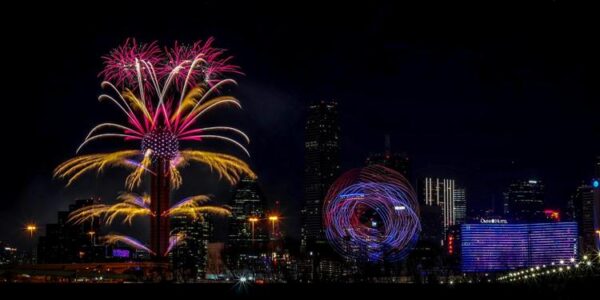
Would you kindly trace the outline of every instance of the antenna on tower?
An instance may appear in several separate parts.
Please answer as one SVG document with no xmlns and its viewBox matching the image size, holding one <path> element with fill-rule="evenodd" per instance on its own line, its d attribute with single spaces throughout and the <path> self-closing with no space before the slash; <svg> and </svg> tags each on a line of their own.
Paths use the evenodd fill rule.
<svg viewBox="0 0 600 300">
<path fill-rule="evenodd" d="M 385 134 L 385 155 L 388 156 L 391 154 L 391 139 L 389 134 Z"/>
</svg>

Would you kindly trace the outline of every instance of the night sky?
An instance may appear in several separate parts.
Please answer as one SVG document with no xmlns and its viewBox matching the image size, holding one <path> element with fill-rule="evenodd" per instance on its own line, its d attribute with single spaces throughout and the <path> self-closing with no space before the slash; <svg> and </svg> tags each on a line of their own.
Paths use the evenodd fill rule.
<svg viewBox="0 0 600 300">
<path fill-rule="evenodd" d="M 70 157 L 93 125 L 105 121 L 124 121 L 118 111 L 108 103 L 99 103 L 101 57 L 129 37 L 170 45 L 175 40 L 189 42 L 214 36 L 218 47 L 227 48 L 246 75 L 236 77 L 240 85 L 231 91 L 244 105 L 243 111 L 218 110 L 205 123 L 239 126 L 251 136 L 251 163 L 270 202 L 280 200 L 290 236 L 298 236 L 299 210 L 303 200 L 303 133 L 307 105 L 314 101 L 333 99 L 339 102 L 342 137 L 342 170 L 361 166 L 369 152 L 383 151 L 384 134 L 391 134 L 393 150 L 409 153 L 414 175 L 449 176 L 466 188 L 470 209 L 500 208 L 502 192 L 512 178 L 541 178 L 547 186 L 546 199 L 549 207 L 562 208 L 575 187 L 592 176 L 594 157 L 600 154 L 599 24 L 591 9 L 568 7 L 560 1 L 541 1 L 531 6 L 499 4 L 473 12 L 457 7 L 412 7 L 366 1 L 359 6 L 347 4 L 326 7 L 321 3 L 282 1 L 278 4 L 241 4 L 230 1 L 195 1 L 189 4 L 177 1 L 160 6 L 106 3 L 78 8 L 82 13 L 69 13 L 61 7 L 37 7 L 38 12 L 19 10 L 5 12 L 22 16 L 18 22 L 3 20 L 4 79 L 3 86 L 4 179 L 0 203 L 0 240 L 25 246 L 24 224 L 33 219 L 40 225 L 56 221 L 56 210 L 63 209 L 76 198 L 95 195 L 110 200 L 123 188 L 124 171 L 109 171 L 98 178 L 92 175 L 67 189 L 62 181 L 52 179 L 52 169 Z M 178 197 L 207 192 L 226 202 L 229 189 L 200 167 L 183 174 L 185 187 L 176 193 Z M 87 149 L 87 153 L 112 149 L 119 143 L 97 142 Z"/>
</svg>

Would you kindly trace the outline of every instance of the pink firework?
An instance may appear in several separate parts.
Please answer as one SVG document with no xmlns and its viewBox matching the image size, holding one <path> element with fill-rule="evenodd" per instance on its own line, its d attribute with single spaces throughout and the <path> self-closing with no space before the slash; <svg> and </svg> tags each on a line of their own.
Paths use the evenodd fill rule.
<svg viewBox="0 0 600 300">
<path fill-rule="evenodd" d="M 150 90 L 151 81 L 146 78 L 149 74 L 149 68 L 164 59 L 156 41 L 149 44 L 138 44 L 135 39 L 127 39 L 124 44 L 113 50 L 107 55 L 103 57 L 105 67 L 99 76 L 121 88 L 128 86 L 136 88 L 142 81 L 146 90 Z M 141 78 L 137 75 L 142 74 Z"/>
<path fill-rule="evenodd" d="M 235 139 L 222 134 L 232 135 L 248 143 L 248 137 L 238 129 L 224 126 L 198 127 L 197 122 L 202 115 L 217 107 L 225 105 L 241 106 L 238 100 L 230 96 L 216 95 L 222 86 L 236 82 L 231 79 L 223 79 L 226 73 L 241 73 L 238 66 L 230 64 L 231 57 L 223 57 L 225 50 L 212 47 L 213 39 L 209 38 L 206 42 L 199 41 L 187 47 L 176 42 L 173 48 L 167 48 L 162 53 L 156 42 L 148 44 L 139 44 L 133 39 L 129 39 L 122 45 L 104 57 L 106 67 L 99 75 L 106 77 L 102 86 L 110 90 L 110 94 L 103 94 L 98 99 L 113 102 L 126 116 L 128 124 L 103 123 L 93 128 L 78 150 L 88 143 L 97 139 L 113 137 L 120 138 L 130 141 L 140 141 L 142 153 L 150 153 L 153 159 L 160 158 L 175 161 L 178 156 L 181 141 L 202 141 L 208 139 L 214 139 L 235 145 L 248 154 L 247 149 Z M 118 132 L 105 132 L 109 127 Z"/>
<path fill-rule="evenodd" d="M 166 49 L 166 54 L 167 60 L 157 72 L 164 78 L 173 72 L 175 85 L 179 88 L 187 81 L 189 85 L 194 86 L 203 82 L 211 86 L 220 81 L 225 74 L 229 73 L 242 74 L 239 67 L 230 63 L 232 56 L 224 56 L 225 50 L 218 48 L 212 46 L 214 40 L 212 37 L 204 41 L 197 41 L 191 45 L 187 45 L 176 42 L 173 48 Z"/>
</svg>

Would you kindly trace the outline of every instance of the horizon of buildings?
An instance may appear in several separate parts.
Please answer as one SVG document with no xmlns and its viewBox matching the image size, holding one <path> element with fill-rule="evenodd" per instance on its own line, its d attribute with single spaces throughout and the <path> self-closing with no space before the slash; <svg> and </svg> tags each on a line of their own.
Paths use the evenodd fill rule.
<svg viewBox="0 0 600 300">
<path fill-rule="evenodd" d="M 340 261 L 328 247 L 322 225 L 322 204 L 329 187 L 340 174 L 340 129 L 336 101 L 321 101 L 310 105 L 305 130 L 304 204 L 301 212 L 302 218 L 299 252 L 284 244 L 279 222 L 269 223 L 268 206 L 257 179 L 243 178 L 234 188 L 230 204 L 233 216 L 227 223 L 228 231 L 226 244 L 220 246 L 213 241 L 213 225 L 209 218 L 203 223 L 183 218 L 172 220 L 172 232 L 184 232 L 189 242 L 175 249 L 170 258 L 174 268 L 180 271 L 177 276 L 199 279 L 210 274 L 221 276 L 222 271 L 209 271 L 211 265 L 223 266 L 237 274 L 249 274 L 297 280 L 319 281 L 347 275 L 348 269 L 357 268 L 356 262 Z M 400 172 L 412 182 L 419 183 L 422 225 L 421 242 L 415 248 L 415 254 L 402 266 L 386 266 L 372 274 L 395 276 L 399 268 L 428 273 L 444 267 L 454 270 L 459 264 L 451 259 L 461 252 L 462 233 L 460 225 L 472 223 L 496 225 L 558 221 L 546 219 L 544 202 L 544 183 L 538 179 L 516 179 L 506 188 L 502 215 L 471 214 L 468 210 L 468 191 L 465 187 L 456 185 L 456 179 L 429 176 L 416 180 L 411 173 L 409 157 L 405 152 L 392 152 L 390 138 L 386 134 L 383 152 L 372 152 L 365 160 L 365 165 L 380 164 Z M 40 237 L 37 250 L 39 263 L 141 260 L 147 259 L 144 255 L 126 247 L 108 247 L 96 242 L 102 237 L 102 230 L 97 223 L 73 225 L 67 223 L 69 213 L 86 205 L 95 204 L 95 199 L 79 199 L 66 211 L 58 213 L 57 223 L 46 225 L 46 235 Z M 600 235 L 595 231 L 600 225 L 600 192 L 597 180 L 577 187 L 563 218 L 577 223 L 577 248 L 583 251 L 600 248 Z M 596 179 L 600 178 L 600 155 L 595 163 Z M 422 258 L 430 262 L 440 259 L 444 263 L 423 263 Z M 224 251 L 227 255 L 224 259 L 216 252 Z"/>
</svg>

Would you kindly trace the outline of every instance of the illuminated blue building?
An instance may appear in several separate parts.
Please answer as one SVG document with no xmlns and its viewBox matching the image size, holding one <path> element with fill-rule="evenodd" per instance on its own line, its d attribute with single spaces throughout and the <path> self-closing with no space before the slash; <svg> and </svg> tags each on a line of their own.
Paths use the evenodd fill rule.
<svg viewBox="0 0 600 300">
<path fill-rule="evenodd" d="M 576 222 L 558 222 L 553 223 L 507 224 L 465 224 L 461 226 L 461 268 L 463 272 L 489 272 L 502 271 L 550 264 L 562 260 L 567 260 L 577 256 L 577 244 L 578 234 Z"/>
</svg>

